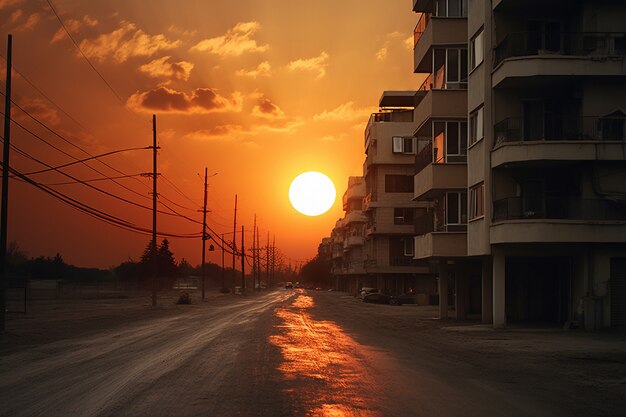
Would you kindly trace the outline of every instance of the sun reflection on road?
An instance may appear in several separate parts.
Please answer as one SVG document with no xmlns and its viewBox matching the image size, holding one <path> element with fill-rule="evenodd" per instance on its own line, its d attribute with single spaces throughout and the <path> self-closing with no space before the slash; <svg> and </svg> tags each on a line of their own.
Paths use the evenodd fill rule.
<svg viewBox="0 0 626 417">
<path fill-rule="evenodd" d="M 276 309 L 276 316 L 281 319 L 281 324 L 277 326 L 278 333 L 270 337 L 270 342 L 281 349 L 283 360 L 279 367 L 280 372 L 288 383 L 290 393 L 298 395 L 298 399 L 307 407 L 307 415 L 314 417 L 379 417 L 381 412 L 372 408 L 372 400 L 375 396 L 375 382 L 368 372 L 368 366 L 363 355 L 363 348 L 349 336 L 334 322 L 314 320 L 308 310 L 315 306 L 314 301 L 310 296 L 300 294 L 288 308 Z"/>
</svg>

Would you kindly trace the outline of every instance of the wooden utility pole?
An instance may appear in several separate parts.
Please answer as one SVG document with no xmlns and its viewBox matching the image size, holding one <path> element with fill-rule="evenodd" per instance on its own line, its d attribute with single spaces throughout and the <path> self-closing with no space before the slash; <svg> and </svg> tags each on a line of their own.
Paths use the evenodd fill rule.
<svg viewBox="0 0 626 417">
<path fill-rule="evenodd" d="M 9 175 L 10 125 L 11 119 L 10 115 L 11 107 L 11 83 L 12 61 L 12 35 L 9 33 L 7 44 L 7 71 L 6 76 L 4 130 L 3 156 L 2 163 L 2 185 L 0 223 L 0 272 L 1 276 L 0 289 L 0 333 L 5 331 L 6 292 L 5 289 L 7 285 L 6 262 L 7 247 L 8 205 L 8 183 Z"/>
<path fill-rule="evenodd" d="M 253 289 L 256 289 L 256 276 L 257 266 L 256 259 L 257 261 L 256 254 L 256 236 L 257 228 L 256 215 L 255 213 L 254 218 L 253 234 L 252 251 L 252 259 L 253 263 L 252 270 L 253 285 Z"/>
<path fill-rule="evenodd" d="M 232 278 L 233 292 L 234 294 L 235 280 L 235 269 L 236 247 L 236 240 L 237 226 L 236 228 L 237 222 L 237 194 L 235 195 L 234 216 L 233 236 L 232 247 Z"/>
<path fill-rule="evenodd" d="M 256 269 L 257 277 L 256 279 L 258 283 L 258 288 L 261 289 L 261 265 L 260 242 L 259 229 L 257 224 L 256 237 L 256 263 L 257 267 Z"/>
<path fill-rule="evenodd" d="M 269 290 L 270 287 L 271 289 L 269 273 L 270 263 L 270 244 L 269 231 L 267 234 L 266 255 L 266 284 Z"/>
<path fill-rule="evenodd" d="M 224 238 L 224 234 L 222 234 L 221 237 L 222 258 L 222 291 L 225 291 L 225 262 L 224 264 L 225 257 Z"/>
<path fill-rule="evenodd" d="M 245 255 L 244 234 L 244 227 L 242 224 L 241 229 L 241 236 L 242 234 L 241 243 L 241 263 L 242 285 L 242 292 L 244 291 L 246 287 L 245 282 Z"/>
<path fill-rule="evenodd" d="M 205 301 L 205 289 L 206 269 L 205 262 L 206 242 L 207 238 L 206 227 L 207 199 L 207 167 L 205 167 L 204 186 L 204 193 L 203 216 L 202 243 L 201 268 L 201 284 L 202 300 Z"/>
<path fill-rule="evenodd" d="M 273 282 L 275 277 L 274 275 L 275 273 L 275 234 L 273 237 L 273 240 L 271 252 L 271 256 L 272 260 L 271 265 L 271 270 L 270 281 Z"/>
<path fill-rule="evenodd" d="M 158 274 L 157 241 L 157 148 L 156 114 L 153 114 L 153 175 L 153 219 L 152 242 L 152 249 L 151 247 L 152 255 L 153 270 L 152 281 L 152 306 L 157 306 L 157 280 Z"/>
</svg>

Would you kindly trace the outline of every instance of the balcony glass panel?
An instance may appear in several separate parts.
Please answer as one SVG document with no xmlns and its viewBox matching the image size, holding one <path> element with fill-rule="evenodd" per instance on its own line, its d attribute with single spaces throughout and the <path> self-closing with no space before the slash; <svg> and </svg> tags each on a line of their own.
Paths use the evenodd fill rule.
<svg viewBox="0 0 626 417">
<path fill-rule="evenodd" d="M 603 199 L 583 199 L 579 197 L 556 196 L 543 196 L 531 195 L 527 197 L 509 197 L 494 201 L 493 206 L 494 212 L 493 216 L 495 220 L 538 219 L 588 220 L 593 221 L 621 221 L 626 220 L 626 203 Z"/>
<path fill-rule="evenodd" d="M 526 32 L 511 33 L 505 36 L 502 40 L 494 49 L 494 67 L 507 58 L 524 56 L 553 55 L 601 57 L 617 56 L 621 57 L 626 56 L 626 32 L 560 32 L 556 23 L 552 26 L 547 23 L 544 29 L 530 30 Z"/>
<path fill-rule="evenodd" d="M 508 142 L 533 141 L 573 141 L 577 140 L 588 141 L 626 141 L 626 115 L 618 111 L 610 115 L 599 117 L 572 117 L 564 118 L 559 116 L 547 117 L 540 115 L 533 119 L 515 117 L 507 118 L 495 124 L 494 129 L 495 138 L 494 146 Z"/>
</svg>

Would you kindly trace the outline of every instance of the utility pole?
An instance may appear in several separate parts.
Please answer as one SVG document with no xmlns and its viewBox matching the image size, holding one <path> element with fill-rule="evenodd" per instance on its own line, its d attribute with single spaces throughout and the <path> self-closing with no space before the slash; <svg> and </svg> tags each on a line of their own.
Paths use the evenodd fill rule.
<svg viewBox="0 0 626 417">
<path fill-rule="evenodd" d="M 202 300 L 205 301 L 205 283 L 206 275 L 205 258 L 207 234 L 206 231 L 207 197 L 207 167 L 205 167 L 204 186 L 204 193 L 203 216 L 202 243 L 201 268 L 201 284 Z"/>
<path fill-rule="evenodd" d="M 257 224 L 256 237 L 256 261 L 257 269 L 256 267 L 257 279 L 259 289 L 261 289 L 261 265 L 260 242 L 259 229 Z"/>
<path fill-rule="evenodd" d="M 235 268 L 236 248 L 236 239 L 237 227 L 236 229 L 237 222 L 236 217 L 237 219 L 237 194 L 235 195 L 234 218 L 233 234 L 232 249 L 232 278 L 233 292 L 234 294 L 235 280 Z"/>
<path fill-rule="evenodd" d="M 253 290 L 256 289 L 256 274 L 257 266 L 256 259 L 257 261 L 256 254 L 256 236 L 257 228 L 256 215 L 255 213 L 254 218 L 253 234 L 252 253 L 253 265 L 252 270 L 253 286 Z"/>
<path fill-rule="evenodd" d="M 222 291 L 225 291 L 225 268 L 224 270 L 225 265 L 224 260 L 225 255 L 224 240 L 224 234 L 222 234 L 221 237 L 222 258 Z"/>
<path fill-rule="evenodd" d="M 271 258 L 272 256 L 271 273 L 270 280 L 273 281 L 274 281 L 275 275 L 274 277 L 275 271 L 275 234 L 273 237 L 272 249 L 271 252 L 272 250 Z"/>
<path fill-rule="evenodd" d="M 7 44 L 7 67 L 5 97 L 4 137 L 2 167 L 2 183 L 0 225 L 0 272 L 1 276 L 0 289 L 0 333 L 4 333 L 5 327 L 6 293 L 5 289 L 7 285 L 6 262 L 7 243 L 8 207 L 8 197 L 9 161 L 10 130 L 11 90 L 12 54 L 12 35 L 9 33 Z"/>
<path fill-rule="evenodd" d="M 269 290 L 270 287 L 271 289 L 269 273 L 270 257 L 270 246 L 269 231 L 267 234 L 266 255 L 266 284 Z"/>
<path fill-rule="evenodd" d="M 241 229 L 241 236 L 242 234 L 241 243 L 241 264 L 242 272 L 241 270 L 242 278 L 242 292 L 244 291 L 246 286 L 245 283 L 245 256 L 244 235 L 244 227 L 242 224 Z"/>
<path fill-rule="evenodd" d="M 157 305 L 157 279 L 158 275 L 157 240 L 157 148 L 156 114 L 153 114 L 153 175 L 152 173 L 153 181 L 153 220 L 152 243 L 152 254 L 153 258 L 152 261 L 153 265 L 152 288 L 152 305 L 153 307 Z"/>
</svg>

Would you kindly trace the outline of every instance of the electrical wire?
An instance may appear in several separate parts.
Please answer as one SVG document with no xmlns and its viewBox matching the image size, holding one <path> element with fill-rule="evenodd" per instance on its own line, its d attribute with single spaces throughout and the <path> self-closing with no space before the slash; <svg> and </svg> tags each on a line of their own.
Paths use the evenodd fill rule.
<svg viewBox="0 0 626 417">
<path fill-rule="evenodd" d="M 65 25 L 63 21 L 53 6 L 50 0 L 46 0 L 47 3 L 59 22 L 62 28 L 65 32 L 76 48 L 91 68 L 99 77 L 105 84 L 123 106 L 126 107 L 126 103 L 110 84 L 98 70 L 84 53 L 78 44 Z"/>
<path fill-rule="evenodd" d="M 105 222 L 122 228 L 131 231 L 137 232 L 143 234 L 152 234 L 151 230 L 146 228 L 140 227 L 120 218 L 81 202 L 58 191 L 35 181 L 18 171 L 9 167 L 9 171 L 17 177 L 65 203 L 89 215 Z M 164 237 L 185 238 L 199 238 L 202 234 L 182 234 L 162 232 L 157 231 L 157 235 Z M 1 161 L 0 165 L 3 165 Z"/>
</svg>

